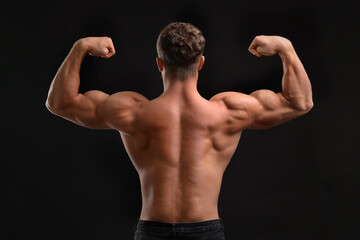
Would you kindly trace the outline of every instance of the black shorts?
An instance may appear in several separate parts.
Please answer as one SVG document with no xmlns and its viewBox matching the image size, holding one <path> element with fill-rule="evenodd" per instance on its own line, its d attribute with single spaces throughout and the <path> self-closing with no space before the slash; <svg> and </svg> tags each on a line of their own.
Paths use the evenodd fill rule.
<svg viewBox="0 0 360 240">
<path fill-rule="evenodd" d="M 176 240 L 189 239 L 194 240 L 198 239 L 207 240 L 225 240 L 224 232 L 224 228 L 223 223 L 221 219 L 217 219 L 199 222 L 179 223 L 170 223 L 154 221 L 150 221 L 138 219 L 135 225 L 135 231 L 134 240 L 169 240 L 167 239 Z"/>
</svg>

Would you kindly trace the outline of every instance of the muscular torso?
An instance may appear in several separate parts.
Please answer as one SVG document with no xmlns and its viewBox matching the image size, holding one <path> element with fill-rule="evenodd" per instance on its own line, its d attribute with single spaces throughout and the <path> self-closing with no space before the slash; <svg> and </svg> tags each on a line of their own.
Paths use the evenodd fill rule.
<svg viewBox="0 0 360 240">
<path fill-rule="evenodd" d="M 207 100 L 198 96 L 177 98 L 166 94 L 151 101 L 145 102 L 140 108 L 135 117 L 135 133 L 130 135 L 120 133 L 127 151 L 140 177 L 142 196 L 142 209 L 140 219 L 167 222 L 189 222 L 211 220 L 219 217 L 217 207 L 218 200 L 223 174 L 237 146 L 241 132 L 229 134 L 225 130 L 227 120 L 226 107 L 219 102 Z"/>
<path fill-rule="evenodd" d="M 164 93 L 160 97 L 150 101 L 140 94 L 128 90 L 110 95 L 97 90 L 92 90 L 83 94 L 78 93 L 80 81 L 79 74 L 82 58 L 92 50 L 100 52 L 107 48 L 111 57 L 115 52 L 110 38 L 90 38 L 77 42 L 59 69 L 50 87 L 46 106 L 53 113 L 81 126 L 94 129 L 115 129 L 119 130 L 128 153 L 140 176 L 143 204 L 140 218 L 144 220 L 155 220 L 169 222 L 187 222 L 208 220 L 218 218 L 217 203 L 223 174 L 236 148 L 243 129 L 267 129 L 307 113 L 313 107 L 311 85 L 307 75 L 291 44 L 285 43 L 276 36 L 257 36 L 248 49 L 257 56 L 269 56 L 277 51 L 282 58 L 284 70 L 281 93 L 275 93 L 269 90 L 258 90 L 249 95 L 233 92 L 224 92 L 216 95 L 208 102 L 196 92 L 198 73 L 189 76 L 181 75 L 179 79 L 164 67 L 160 58 L 156 59 L 163 79 Z M 199 71 L 205 59 L 201 56 L 198 67 Z"/>
</svg>

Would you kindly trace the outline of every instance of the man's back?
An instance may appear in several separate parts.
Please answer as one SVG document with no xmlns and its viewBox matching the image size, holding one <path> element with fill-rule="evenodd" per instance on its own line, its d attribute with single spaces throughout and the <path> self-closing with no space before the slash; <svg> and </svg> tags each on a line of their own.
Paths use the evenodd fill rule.
<svg viewBox="0 0 360 240">
<path fill-rule="evenodd" d="M 282 93 L 275 93 L 269 90 L 259 90 L 248 95 L 236 92 L 225 92 L 217 94 L 208 101 L 201 97 L 197 90 L 198 73 L 205 61 L 203 54 L 205 40 L 200 30 L 187 23 L 171 23 L 162 30 L 157 41 L 157 64 L 163 80 L 164 92 L 161 96 L 151 101 L 139 93 L 126 91 L 116 93 L 110 96 L 104 92 L 93 90 L 83 94 L 79 93 L 81 60 L 88 54 L 108 58 L 116 53 L 110 37 L 88 37 L 77 41 L 57 73 L 51 85 L 46 105 L 51 112 L 82 126 L 95 129 L 114 129 L 120 132 L 127 151 L 140 176 L 142 195 L 142 210 L 136 226 L 135 239 L 181 239 L 224 239 L 223 227 L 216 208 L 223 174 L 237 146 L 243 129 L 264 129 L 272 127 L 307 113 L 313 107 L 311 86 L 308 76 L 290 41 L 280 36 L 257 36 L 250 45 L 249 51 L 258 57 L 279 54 L 283 64 Z"/>
<path fill-rule="evenodd" d="M 140 218 L 144 220 L 156 220 L 166 222 L 194 222 L 219 218 L 217 208 L 218 198 L 223 174 L 237 146 L 242 131 L 230 134 L 226 132 L 227 111 L 225 106 L 216 101 L 208 101 L 197 94 L 172 94 L 168 93 L 161 96 L 151 101 L 144 102 L 137 112 L 134 127 L 136 131 L 131 135 L 121 134 L 123 140 L 130 157 L 139 174 L 141 184 L 143 205 Z"/>
</svg>

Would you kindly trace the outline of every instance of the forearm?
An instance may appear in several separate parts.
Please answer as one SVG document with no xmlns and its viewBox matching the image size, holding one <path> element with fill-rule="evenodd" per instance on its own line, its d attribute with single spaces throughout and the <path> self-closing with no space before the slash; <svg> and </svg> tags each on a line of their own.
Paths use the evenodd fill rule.
<svg viewBox="0 0 360 240">
<path fill-rule="evenodd" d="M 291 105 L 293 107 L 299 110 L 305 111 L 311 109 L 313 105 L 311 84 L 307 74 L 291 43 L 290 41 L 286 44 L 285 44 L 279 49 L 278 54 L 280 55 L 283 65 L 282 91 L 284 97 Z"/>
<path fill-rule="evenodd" d="M 79 88 L 80 84 L 80 70 L 81 64 L 83 60 L 87 53 L 87 49 L 83 41 L 79 40 L 73 46 L 67 57 L 65 59 L 58 70 L 50 86 L 46 103 L 47 106 L 54 109 L 60 109 L 68 103 L 74 100 L 78 93 Z"/>
</svg>

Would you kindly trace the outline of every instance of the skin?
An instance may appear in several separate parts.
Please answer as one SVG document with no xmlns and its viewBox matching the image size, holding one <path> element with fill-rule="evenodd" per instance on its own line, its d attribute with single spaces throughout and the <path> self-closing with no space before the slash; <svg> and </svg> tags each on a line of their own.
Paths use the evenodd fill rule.
<svg viewBox="0 0 360 240">
<path fill-rule="evenodd" d="M 150 101 L 139 93 L 129 91 L 119 92 L 110 96 L 100 91 L 89 91 L 83 94 L 78 92 L 80 81 L 79 73 L 82 60 L 87 55 L 109 58 L 116 53 L 111 39 L 107 37 L 89 37 L 78 40 L 60 67 L 50 86 L 46 106 L 52 113 L 87 128 L 96 129 L 114 129 L 119 131 L 130 158 L 139 175 L 142 194 L 142 208 L 140 219 L 175 223 L 204 221 L 219 218 L 217 206 L 223 174 L 233 155 L 244 129 L 267 129 L 307 113 L 313 106 L 311 85 L 305 70 L 290 41 L 280 36 L 260 36 L 255 38 L 248 49 L 251 53 L 259 57 L 279 54 L 283 64 L 282 93 L 275 93 L 269 90 L 258 90 L 249 95 L 236 92 L 225 92 L 217 94 L 209 100 L 203 98 L 197 91 L 198 72 L 181 80 L 168 73 L 160 58 L 156 60 L 163 79 L 164 91 L 161 96 Z M 197 65 L 199 71 L 205 62 L 202 56 Z"/>
</svg>

